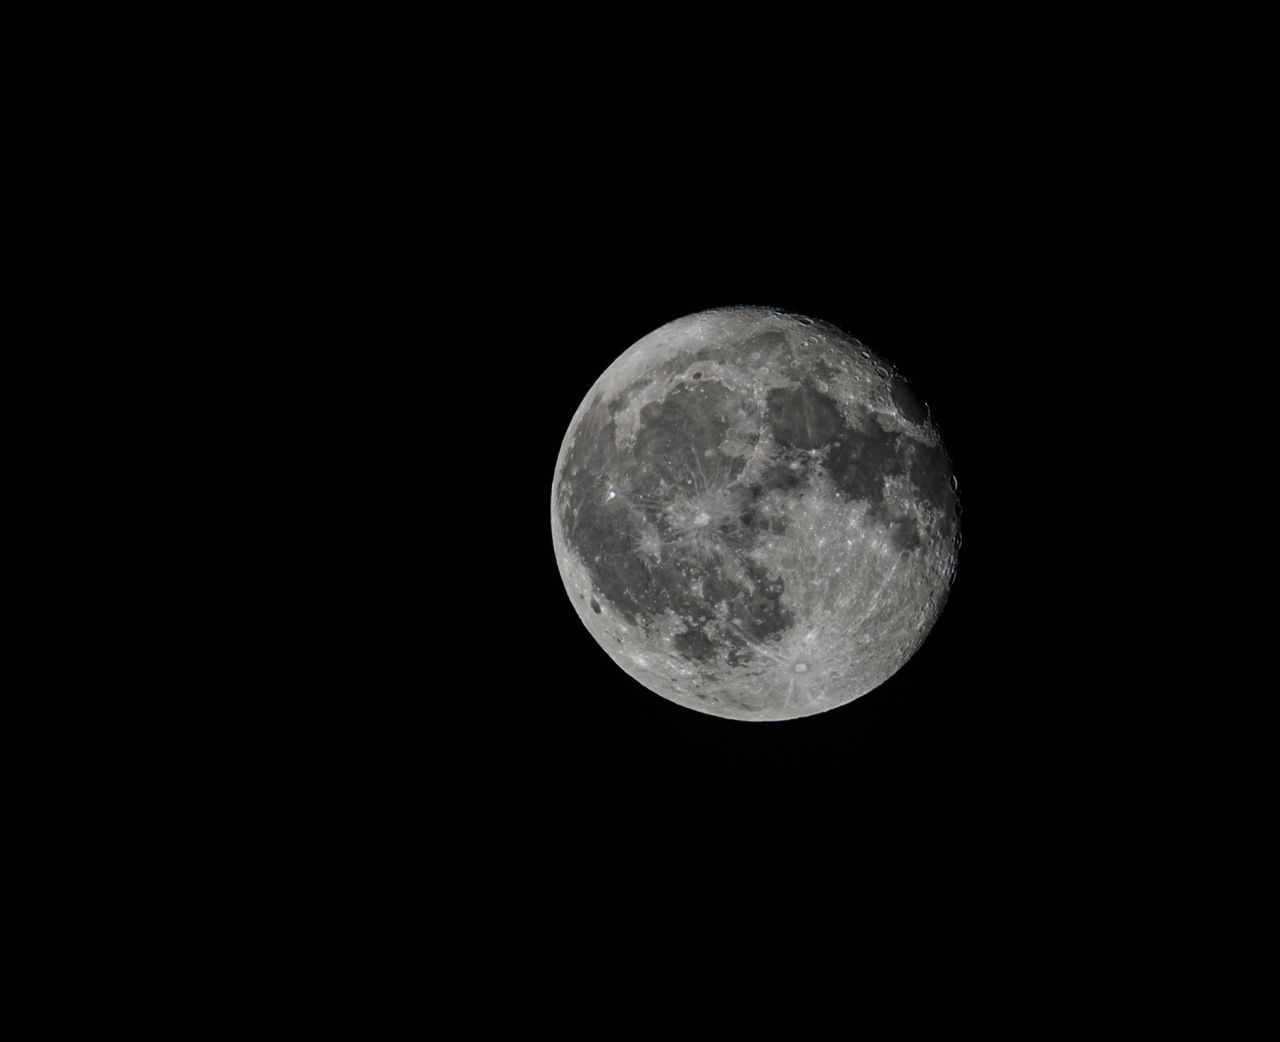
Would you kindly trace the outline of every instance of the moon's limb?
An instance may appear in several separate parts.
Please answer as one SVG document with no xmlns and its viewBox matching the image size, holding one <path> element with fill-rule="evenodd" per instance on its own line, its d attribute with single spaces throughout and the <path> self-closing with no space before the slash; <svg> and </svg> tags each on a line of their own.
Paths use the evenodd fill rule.
<svg viewBox="0 0 1280 1042">
<path fill-rule="evenodd" d="M 957 508 L 950 461 L 927 411 L 886 363 L 832 325 L 759 307 L 704 311 L 671 322 L 638 341 L 604 372 L 578 408 L 561 447 L 552 488 L 551 531 L 562 578 L 583 623 L 619 666 L 655 693 L 699 711 L 736 719 L 773 720 L 811 715 L 846 703 L 883 683 L 913 654 L 937 619 L 954 573 L 958 541 Z"/>
</svg>

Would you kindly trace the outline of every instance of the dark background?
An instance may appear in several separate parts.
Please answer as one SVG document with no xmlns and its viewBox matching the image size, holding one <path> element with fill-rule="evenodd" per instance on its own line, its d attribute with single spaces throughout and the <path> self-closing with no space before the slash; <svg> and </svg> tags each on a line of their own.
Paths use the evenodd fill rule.
<svg viewBox="0 0 1280 1042">
<path fill-rule="evenodd" d="M 449 697 L 461 724 L 437 738 L 453 779 L 441 802 L 460 915 L 512 927 L 658 930 L 699 923 L 755 928 L 787 921 L 847 928 L 927 922 L 1037 929 L 1121 904 L 1133 882 L 1123 870 L 1128 808 L 1114 753 L 1115 692 L 1127 682 L 1098 628 L 1097 531 L 1108 508 L 1090 431 L 1110 406 L 1093 378 L 1115 345 L 1106 338 L 1112 288 L 1090 263 L 1094 245 L 1061 232 L 1048 242 L 1007 229 L 1002 238 L 909 231 L 890 249 L 845 229 L 827 249 L 765 227 L 749 236 L 581 233 L 544 252 L 515 247 L 485 260 L 486 279 L 519 272 L 523 293 L 504 332 L 523 331 L 508 345 L 498 419 L 473 434 L 494 461 L 491 485 L 481 489 L 466 563 L 473 609 Z M 700 715 L 649 692 L 615 666 L 578 620 L 559 578 L 549 533 L 550 487 L 559 446 L 578 404 L 604 369 L 638 338 L 680 315 L 731 303 L 774 306 L 832 321 L 896 364 L 931 406 L 955 463 L 964 514 L 957 577 L 943 614 L 919 652 L 882 687 L 840 709 L 797 721 L 753 724 Z"/>
</svg>

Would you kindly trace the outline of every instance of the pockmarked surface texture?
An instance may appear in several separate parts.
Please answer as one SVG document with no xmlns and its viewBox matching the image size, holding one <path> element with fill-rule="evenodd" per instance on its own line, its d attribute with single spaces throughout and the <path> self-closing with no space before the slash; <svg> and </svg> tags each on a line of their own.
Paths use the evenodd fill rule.
<svg viewBox="0 0 1280 1042">
<path fill-rule="evenodd" d="M 845 704 L 881 685 L 909 659 L 933 627 L 953 579 L 959 542 L 958 503 L 951 462 L 926 408 L 887 362 L 833 326 L 807 317 L 761 308 L 712 309 L 675 320 L 638 341 L 603 372 L 574 415 L 557 460 L 551 495 L 552 540 L 565 587 L 585 626 L 619 666 L 645 687 L 681 705 L 720 717 L 764 721 L 808 716 Z"/>
</svg>

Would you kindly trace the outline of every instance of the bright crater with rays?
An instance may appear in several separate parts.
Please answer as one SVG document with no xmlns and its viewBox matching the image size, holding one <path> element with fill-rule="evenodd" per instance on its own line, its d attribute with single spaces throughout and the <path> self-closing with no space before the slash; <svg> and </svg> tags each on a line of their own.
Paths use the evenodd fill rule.
<svg viewBox="0 0 1280 1042">
<path fill-rule="evenodd" d="M 849 702 L 890 678 L 920 646 L 941 610 L 954 575 L 959 541 L 958 508 L 951 462 L 927 410 L 888 363 L 833 326 L 802 316 L 759 308 L 727 308 L 687 315 L 645 336 L 615 361 L 595 383 L 572 419 L 557 461 L 550 500 L 553 543 L 565 588 L 587 629 L 621 668 L 647 688 L 681 705 L 718 716 L 746 720 L 778 720 L 812 715 Z"/>
</svg>

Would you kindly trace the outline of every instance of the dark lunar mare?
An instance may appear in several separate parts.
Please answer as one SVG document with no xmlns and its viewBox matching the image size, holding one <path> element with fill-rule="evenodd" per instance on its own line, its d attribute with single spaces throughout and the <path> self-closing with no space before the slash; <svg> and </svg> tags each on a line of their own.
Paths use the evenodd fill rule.
<svg viewBox="0 0 1280 1042">
<path fill-rule="evenodd" d="M 907 476 L 923 501 L 934 507 L 940 516 L 939 533 L 945 540 L 953 537 L 955 522 L 955 499 L 951 484 L 951 464 L 944 450 L 903 433 L 886 430 L 874 414 L 867 414 L 858 427 L 842 421 L 829 442 L 825 464 L 838 494 L 844 499 L 865 501 L 869 505 L 871 519 L 885 525 L 896 547 L 909 552 L 920 546 L 919 526 L 915 518 L 891 516 L 884 498 L 886 478 Z"/>
<path fill-rule="evenodd" d="M 767 396 L 767 418 L 776 441 L 787 449 L 814 450 L 825 449 L 825 465 L 841 498 L 866 501 L 872 509 L 872 518 L 886 525 L 896 546 L 908 552 L 920 545 L 918 525 L 914 518 L 888 516 L 884 507 L 885 478 L 908 475 L 923 498 L 941 513 L 943 538 L 950 538 L 954 528 L 954 495 L 950 486 L 951 464 L 943 450 L 901 433 L 886 430 L 874 414 L 866 414 L 857 426 L 844 420 L 836 402 L 807 381 L 795 389 L 772 389 Z M 793 460 L 771 468 L 764 479 L 767 487 L 792 489 L 805 480 L 808 456 L 800 453 Z M 917 421 L 924 419 L 924 409 L 904 382 L 895 381 L 894 398 L 906 416 Z"/>
<path fill-rule="evenodd" d="M 673 639 L 677 651 L 690 660 L 709 663 L 728 644 L 736 663 L 749 659 L 749 642 L 776 639 L 795 622 L 781 603 L 783 582 L 772 578 L 748 555 L 759 539 L 770 532 L 770 521 L 751 506 L 764 487 L 745 488 L 737 481 L 746 459 L 721 453 L 720 444 L 742 409 L 754 417 L 756 406 L 718 382 L 700 378 L 697 382 L 678 385 L 665 399 L 644 405 L 634 447 L 622 454 L 615 443 L 615 406 L 597 400 L 588 410 L 565 460 L 557 505 L 567 541 L 578 552 L 591 576 L 595 598 L 608 601 L 629 623 L 651 629 L 651 620 L 669 611 L 682 618 L 686 629 Z M 721 522 L 714 539 L 692 544 L 672 522 L 667 509 L 682 497 L 720 490 L 734 511 Z M 646 536 L 656 532 L 662 540 L 657 558 L 645 551 Z M 714 615 L 713 607 L 723 603 L 733 624 L 725 627 Z M 739 581 L 724 574 L 728 554 L 734 557 Z"/>
<path fill-rule="evenodd" d="M 885 481 L 892 476 L 904 477 L 939 514 L 939 536 L 951 539 L 956 524 L 950 461 L 942 448 L 882 426 L 875 413 L 864 412 L 856 422 L 846 421 L 834 400 L 809 382 L 769 391 L 762 417 L 753 402 L 697 371 L 661 400 L 644 405 L 633 447 L 620 453 L 615 440 L 617 412 L 650 380 L 631 386 L 610 402 L 598 400 L 589 407 L 565 460 L 558 507 L 566 539 L 580 555 L 592 579 L 594 612 L 605 600 L 630 623 L 651 632 L 653 619 L 672 611 L 687 628 L 674 637 L 676 651 L 691 661 L 708 664 L 727 646 L 730 666 L 750 660 L 752 642 L 780 638 L 795 622 L 781 603 L 784 582 L 770 578 L 749 554 L 762 538 L 784 531 L 786 522 L 759 509 L 756 501 L 771 491 L 799 495 L 823 466 L 840 498 L 867 502 L 870 520 L 883 526 L 895 548 L 908 554 L 923 545 L 919 523 L 914 516 L 895 516 L 885 500 Z M 746 460 L 720 451 L 727 432 L 740 422 L 739 410 L 748 413 L 747 428 L 764 421 L 783 450 L 750 487 L 738 481 Z M 671 519 L 670 508 L 682 498 L 717 490 L 724 492 L 733 516 L 719 519 L 714 540 L 691 541 L 689 530 Z M 919 413 L 919 407 L 905 389 L 898 399 L 905 412 Z M 715 617 L 714 606 L 724 603 L 731 625 Z M 729 554 L 735 559 L 734 580 L 725 575 Z M 652 554 L 654 533 L 660 538 L 657 557 Z"/>
</svg>

